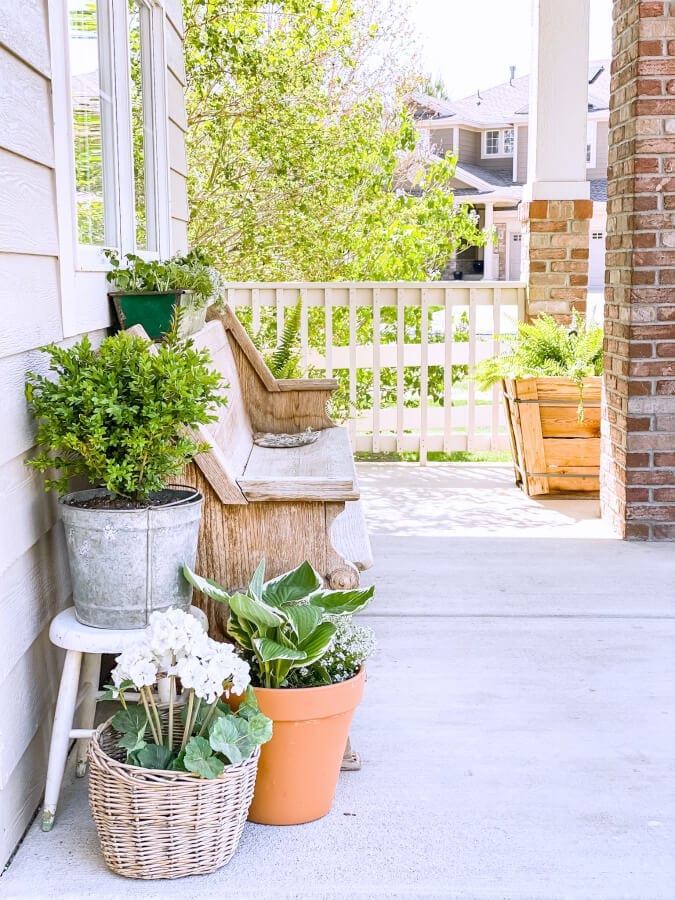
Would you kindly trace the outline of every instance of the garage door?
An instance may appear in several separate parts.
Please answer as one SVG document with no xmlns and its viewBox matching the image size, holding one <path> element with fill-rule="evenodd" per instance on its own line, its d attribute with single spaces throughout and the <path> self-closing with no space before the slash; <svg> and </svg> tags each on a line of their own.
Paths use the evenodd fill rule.
<svg viewBox="0 0 675 900">
<path fill-rule="evenodd" d="M 600 230 L 591 230 L 589 246 L 589 289 L 603 289 L 605 281 L 605 232 Z"/>
</svg>

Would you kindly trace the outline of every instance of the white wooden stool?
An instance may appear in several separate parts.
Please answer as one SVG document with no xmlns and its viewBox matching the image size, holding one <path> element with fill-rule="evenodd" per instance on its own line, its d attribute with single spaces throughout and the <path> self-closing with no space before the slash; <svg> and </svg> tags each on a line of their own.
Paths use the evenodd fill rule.
<svg viewBox="0 0 675 900">
<path fill-rule="evenodd" d="M 76 775 L 81 778 L 86 774 L 88 742 L 94 730 L 94 721 L 100 674 L 101 653 L 118 654 L 139 640 L 145 629 L 117 630 L 91 627 L 82 624 L 76 619 L 74 607 L 69 607 L 55 617 L 51 624 L 49 634 L 51 642 L 67 651 L 60 683 L 51 738 L 42 822 L 42 831 L 50 831 L 54 823 L 70 740 L 77 739 L 76 760 Z M 195 606 L 189 611 L 200 620 L 206 630 L 207 622 L 205 614 Z M 74 728 L 77 706 L 80 707 L 78 727 Z"/>
</svg>

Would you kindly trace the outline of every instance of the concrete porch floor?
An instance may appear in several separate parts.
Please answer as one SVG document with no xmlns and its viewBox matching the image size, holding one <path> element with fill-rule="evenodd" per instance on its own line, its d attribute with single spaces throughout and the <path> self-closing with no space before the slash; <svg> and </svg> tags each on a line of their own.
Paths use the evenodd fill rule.
<svg viewBox="0 0 675 900">
<path fill-rule="evenodd" d="M 378 630 L 379 650 L 371 662 L 365 701 L 355 717 L 352 738 L 363 759 L 362 772 L 342 774 L 332 814 L 317 823 L 287 829 L 248 825 L 234 860 L 215 875 L 172 882 L 129 882 L 112 875 L 103 865 L 86 800 L 86 780 L 76 781 L 68 769 L 55 829 L 44 836 L 34 824 L 0 884 L 1 897 L 284 898 L 324 897 L 599 898 L 675 898 L 675 713 L 672 706 L 675 680 L 675 546 L 624 544 L 608 536 L 593 500 L 533 501 L 514 488 L 509 466 L 428 466 L 365 464 L 358 467 L 377 563 L 367 575 L 379 587 L 368 621 Z"/>
</svg>

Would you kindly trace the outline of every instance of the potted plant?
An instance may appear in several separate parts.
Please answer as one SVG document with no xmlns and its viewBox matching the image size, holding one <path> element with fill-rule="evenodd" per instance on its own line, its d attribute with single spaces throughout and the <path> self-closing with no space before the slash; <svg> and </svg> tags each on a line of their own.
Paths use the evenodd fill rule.
<svg viewBox="0 0 675 900">
<path fill-rule="evenodd" d="M 575 312 L 570 328 L 558 323 L 552 317 L 544 315 L 528 323 L 518 323 L 518 331 L 508 352 L 483 361 L 475 368 L 473 376 L 482 390 L 486 390 L 496 383 L 501 383 L 517 480 L 530 496 L 567 491 L 597 492 L 599 487 L 600 443 L 600 412 L 603 334 L 600 326 L 587 322 Z"/>
<path fill-rule="evenodd" d="M 373 596 L 374 588 L 346 591 L 323 590 L 323 578 L 307 563 L 265 583 L 265 561 L 261 561 L 246 592 L 229 594 L 213 581 L 199 577 L 186 565 L 183 572 L 193 586 L 208 596 L 229 605 L 228 635 L 236 642 L 251 665 L 252 684 L 261 710 L 274 721 L 273 739 L 263 748 L 254 798 L 249 813 L 249 820 L 265 824 L 287 825 L 308 822 L 324 816 L 331 808 L 353 713 L 362 699 L 365 677 L 363 648 L 367 651 L 367 642 L 342 640 L 336 618 L 350 617 L 366 608 Z M 353 651 L 347 664 L 346 645 Z"/>
<path fill-rule="evenodd" d="M 183 256 L 178 255 L 164 261 L 158 260 L 147 261 L 134 254 L 126 254 L 121 260 L 116 250 L 103 250 L 112 267 L 106 279 L 118 289 L 108 294 L 112 301 L 120 328 L 124 329 L 140 323 L 153 340 L 159 339 L 170 330 L 172 321 L 178 310 L 180 336 L 186 337 L 204 327 L 207 305 L 221 300 L 223 282 L 220 275 L 203 251 L 196 249 Z"/>
<path fill-rule="evenodd" d="M 132 878 L 172 878 L 212 872 L 230 860 L 238 845 L 253 793 L 260 748 L 272 735 L 272 722 L 259 711 L 253 691 L 249 689 L 249 666 L 230 645 L 209 640 L 197 619 L 177 609 L 153 614 L 141 642 L 118 656 L 105 699 L 119 699 L 123 707 L 95 731 L 89 746 L 89 800 L 105 861 L 115 873 Z M 169 697 L 166 706 L 157 706 L 152 688 L 162 676 L 169 680 Z M 220 698 L 232 691 L 246 694 L 236 713 Z M 124 693 L 132 689 L 140 692 L 140 701 L 128 704 Z M 180 683 L 183 692 L 179 702 L 177 687 Z"/>
<path fill-rule="evenodd" d="M 42 472 L 56 471 L 45 483 L 46 490 L 57 489 L 66 536 L 77 618 L 84 624 L 108 628 L 144 628 L 153 609 L 190 606 L 191 589 L 180 573 L 183 560 L 195 560 L 202 498 L 194 489 L 168 486 L 195 454 L 209 448 L 194 442 L 188 429 L 214 420 L 213 408 L 225 402 L 220 393 L 221 377 L 208 366 L 209 355 L 173 334 L 160 347 L 122 331 L 94 349 L 88 337 L 68 349 L 52 344 L 42 349 L 50 356 L 50 377 L 28 372 L 25 395 L 38 423 L 36 439 L 40 452 L 26 464 Z M 73 475 L 85 478 L 89 489 L 68 493 Z"/>
</svg>

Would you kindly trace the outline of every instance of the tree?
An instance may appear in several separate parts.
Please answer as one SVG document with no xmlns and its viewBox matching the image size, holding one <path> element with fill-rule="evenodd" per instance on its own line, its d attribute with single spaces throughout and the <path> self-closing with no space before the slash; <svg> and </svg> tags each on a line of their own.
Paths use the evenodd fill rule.
<svg viewBox="0 0 675 900">
<path fill-rule="evenodd" d="M 417 136 L 404 102 L 404 92 L 413 75 L 402 61 L 396 70 L 393 51 L 384 64 L 377 48 L 396 41 L 396 33 L 380 15 L 400 15 L 401 0 L 331 0 L 285 0 L 264 6 L 255 0 L 185 0 L 189 184 L 192 212 L 190 240 L 210 252 L 228 280 L 422 280 L 436 277 L 453 252 L 484 240 L 466 208 L 456 207 L 449 188 L 453 172 L 452 160 L 420 160 L 415 151 Z"/>
</svg>

